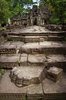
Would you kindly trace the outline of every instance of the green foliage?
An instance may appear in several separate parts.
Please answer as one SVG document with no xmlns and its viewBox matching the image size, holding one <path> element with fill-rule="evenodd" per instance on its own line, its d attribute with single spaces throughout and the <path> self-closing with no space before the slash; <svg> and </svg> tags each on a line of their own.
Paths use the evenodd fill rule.
<svg viewBox="0 0 66 100">
<path fill-rule="evenodd" d="M 0 0 L 0 23 L 6 22 L 8 17 L 9 17 L 10 14 L 8 4 L 6 1 L 7 0 Z"/>
<path fill-rule="evenodd" d="M 0 80 L 5 72 L 5 70 L 4 69 L 0 69 Z"/>
<path fill-rule="evenodd" d="M 20 12 L 20 13 L 23 12 L 24 8 L 24 5 L 29 4 L 33 3 L 32 2 L 32 0 L 0 0 L 0 24 L 5 23 L 7 23 L 8 19 L 9 18 L 13 17 L 15 15 Z"/>
<path fill-rule="evenodd" d="M 5 71 L 4 69 L 0 69 L 0 73 L 3 75 Z"/>
<path fill-rule="evenodd" d="M 0 24 L 5 23 L 7 23 L 8 18 L 11 18 L 15 15 L 19 13 L 21 13 L 27 10 L 28 12 L 28 9 L 25 9 L 24 6 L 27 5 L 28 7 L 26 8 L 29 8 L 29 5 L 33 4 L 33 0 L 0 0 Z M 46 6 L 48 8 L 48 17 L 50 14 L 49 13 L 51 13 L 51 17 L 49 17 L 49 22 L 55 24 L 62 24 L 66 23 L 66 0 L 40 0 L 40 7 L 42 7 Z"/>
<path fill-rule="evenodd" d="M 60 19 L 55 16 L 52 16 L 49 21 L 51 25 L 52 24 L 60 24 L 59 20 Z"/>
<path fill-rule="evenodd" d="M 49 9 L 52 15 L 51 14 L 50 22 L 53 23 L 58 24 L 62 24 L 66 23 L 66 0 L 40 0 L 40 4 L 48 5 L 48 9 Z"/>
<path fill-rule="evenodd" d="M 12 0 L 12 6 L 15 7 L 19 4 L 20 7 L 22 7 L 27 4 L 32 4 L 34 2 L 31 0 Z"/>
</svg>

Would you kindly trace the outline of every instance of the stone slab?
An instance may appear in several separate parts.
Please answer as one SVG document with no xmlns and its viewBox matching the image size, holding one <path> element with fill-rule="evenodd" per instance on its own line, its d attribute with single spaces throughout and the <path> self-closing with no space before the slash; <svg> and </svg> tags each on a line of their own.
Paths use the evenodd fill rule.
<svg viewBox="0 0 66 100">
<path fill-rule="evenodd" d="M 15 35 L 24 33 L 28 34 L 27 33 L 41 33 L 39 34 L 44 33 L 46 33 L 44 34 L 49 33 L 54 33 L 52 34 L 57 33 L 61 33 L 61 34 L 66 32 L 62 31 L 50 31 L 45 28 L 46 27 L 36 26 L 30 26 L 28 27 L 19 29 L 21 28 L 19 28 L 12 30 L 10 30 L 12 31 L 7 33 L 10 34 L 17 34 Z M 35 34 L 35 35 L 36 35 L 37 34 Z"/>
<path fill-rule="evenodd" d="M 66 43 L 62 42 L 56 42 L 44 41 L 45 42 L 35 43 L 27 43 L 23 45 L 20 49 L 20 53 L 24 53 L 22 52 L 29 53 L 47 53 L 45 54 L 49 53 L 47 54 L 56 53 L 61 53 L 59 54 L 64 53 L 65 53 L 66 49 Z M 62 51 L 63 51 L 63 52 L 62 53 Z"/>
<path fill-rule="evenodd" d="M 52 54 L 54 55 L 48 55 L 47 58 L 48 63 L 55 62 L 66 62 L 66 55 L 56 55 Z"/>
<path fill-rule="evenodd" d="M 12 54 L 16 53 L 16 45 L 13 45 L 12 43 L 12 46 L 10 42 L 7 42 L 1 45 L 0 46 L 0 54 L 7 54 L 7 53 L 9 54 L 14 53 Z"/>
<path fill-rule="evenodd" d="M 11 53 L 15 54 L 17 51 L 18 50 L 21 48 L 24 43 L 22 42 L 18 42 L 14 41 L 16 42 L 11 41 L 9 42 L 7 42 L 0 45 L 0 54 L 13 54 Z"/>
<path fill-rule="evenodd" d="M 16 49 L 18 49 L 24 45 L 24 42 L 16 41 L 12 42 L 11 40 L 11 45 L 15 45 L 16 47 Z"/>
<path fill-rule="evenodd" d="M 19 63 L 20 66 L 24 65 L 23 66 L 29 65 L 32 66 L 34 65 L 35 66 L 44 66 L 46 63 L 44 62 L 48 62 L 47 63 L 49 67 L 56 66 L 60 67 L 63 68 L 61 67 L 65 68 L 66 62 L 66 56 L 64 55 L 56 55 L 58 54 L 54 55 L 50 55 L 38 54 L 33 54 L 35 55 L 31 54 L 26 54 L 22 53 L 24 54 L 13 54 L 9 55 L 11 54 L 7 55 L 1 55 L 0 58 L 0 63 L 5 65 L 6 62 L 8 66 L 10 63 L 17 63 L 15 62 Z"/>
<path fill-rule="evenodd" d="M 0 62 L 14 62 L 19 61 L 19 56 L 21 55 L 17 54 L 19 55 L 4 55 L 0 56 Z"/>
<path fill-rule="evenodd" d="M 33 55 L 28 55 L 28 62 L 29 64 L 40 65 L 45 65 L 46 58 L 45 55 L 41 54 L 35 54 Z"/>
<path fill-rule="evenodd" d="M 0 57 L 0 62 L 1 68 L 11 68 L 18 65 L 19 60 L 19 56 L 21 55 L 3 55 L 1 56 Z"/>
<path fill-rule="evenodd" d="M 47 57 L 48 67 L 58 66 L 56 67 L 61 68 L 66 72 L 66 66 L 65 68 L 66 64 L 66 55 L 62 55 L 56 54 L 57 55 L 54 54 L 52 55 L 48 55 Z"/>
<path fill-rule="evenodd" d="M 33 65 L 37 65 L 35 66 L 40 65 L 38 66 L 43 65 L 43 67 L 46 63 L 44 62 L 47 62 L 48 66 L 50 67 L 54 65 L 54 66 L 57 65 L 55 66 L 59 65 L 57 66 L 62 68 L 63 66 L 66 67 L 64 66 L 66 63 L 66 56 L 64 55 L 58 55 L 60 54 L 56 55 L 58 54 L 54 55 L 55 54 L 50 55 L 38 54 L 21 54 L 21 59 L 20 60 L 21 66 L 24 62 L 24 64 Z"/>
</svg>

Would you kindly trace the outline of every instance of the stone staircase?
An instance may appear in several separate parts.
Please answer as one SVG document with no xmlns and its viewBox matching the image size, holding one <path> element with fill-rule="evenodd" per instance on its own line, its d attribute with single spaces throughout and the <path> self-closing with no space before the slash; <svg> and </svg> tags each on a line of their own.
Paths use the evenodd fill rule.
<svg viewBox="0 0 66 100">
<path fill-rule="evenodd" d="M 4 75 L 1 82 L 0 86 L 1 88 L 0 93 L 20 93 L 25 94 L 25 98 L 27 93 L 27 99 L 25 100 L 45 100 L 43 99 L 50 100 L 54 100 L 60 98 L 60 100 L 62 100 L 63 97 L 65 99 L 65 95 L 63 95 L 63 93 L 66 93 L 65 89 L 66 87 L 65 85 L 66 81 L 65 76 L 66 78 L 65 72 L 66 74 L 66 42 L 64 41 L 63 41 L 66 35 L 66 32 L 62 31 L 50 31 L 44 28 L 45 27 L 36 26 L 32 26 L 24 29 L 17 29 L 10 32 L 6 32 L 1 35 L 5 36 L 3 35 L 6 34 L 6 37 L 7 41 L 6 42 L 1 44 L 0 47 L 0 62 L 1 68 L 3 68 L 8 69 Z M 46 62 L 49 68 L 55 66 L 59 68 L 62 68 L 64 72 L 63 74 L 63 78 L 61 79 L 57 82 L 56 83 L 46 78 L 42 76 L 44 78 L 45 78 L 40 84 L 32 84 L 28 86 L 19 88 L 14 85 L 10 80 L 9 75 L 10 70 L 15 67 L 21 67 L 24 71 L 27 68 L 29 75 L 29 76 L 31 75 L 29 70 L 28 69 L 28 68 L 32 70 L 32 73 L 34 77 L 36 77 L 34 71 L 35 73 L 35 67 L 37 76 L 39 71 L 42 67 L 44 71 L 44 69 L 46 65 Z M 27 73 L 25 73 L 26 75 L 27 77 Z M 24 72 L 23 70 L 22 74 Z M 6 88 L 5 86 L 6 83 Z M 9 86 L 7 85 L 10 84 Z M 43 73 L 42 75 L 44 75 Z M 51 85 L 51 89 L 50 87 Z M 60 95 L 62 94 L 62 96 Z M 18 100 L 17 98 L 16 100 Z M 20 98 L 19 100 L 21 100 Z M 60 97 L 61 96 L 61 99 Z"/>
</svg>

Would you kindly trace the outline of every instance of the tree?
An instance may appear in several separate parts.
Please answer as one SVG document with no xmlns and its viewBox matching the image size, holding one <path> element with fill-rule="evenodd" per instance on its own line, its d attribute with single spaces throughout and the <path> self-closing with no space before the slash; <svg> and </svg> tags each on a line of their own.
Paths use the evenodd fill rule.
<svg viewBox="0 0 66 100">
<path fill-rule="evenodd" d="M 24 5 L 31 4 L 32 2 L 32 0 L 0 0 L 0 24 L 5 23 L 7 23 L 8 18 L 11 18 L 15 15 L 20 12 L 21 13 L 25 10 L 24 7 Z"/>
<path fill-rule="evenodd" d="M 66 23 L 66 0 L 40 0 L 40 3 L 42 3 L 46 5 L 48 5 L 49 10 L 51 11 L 52 15 L 50 19 L 50 23 L 61 24 Z"/>
<path fill-rule="evenodd" d="M 51 7 L 48 1 L 49 0 L 40 0 L 40 6 L 39 7 L 42 13 L 46 24 L 48 24 L 51 14 Z"/>
<path fill-rule="evenodd" d="M 7 21 L 7 19 L 9 16 L 10 15 L 9 8 L 8 4 L 6 0 L 0 0 L 0 23 L 3 23 Z"/>
</svg>

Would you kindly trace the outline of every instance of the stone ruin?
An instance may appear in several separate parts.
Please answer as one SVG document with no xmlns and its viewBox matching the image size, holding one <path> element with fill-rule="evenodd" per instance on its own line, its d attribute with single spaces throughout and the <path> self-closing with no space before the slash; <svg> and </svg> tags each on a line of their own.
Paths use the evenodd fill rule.
<svg viewBox="0 0 66 100">
<path fill-rule="evenodd" d="M 25 26 L 26 28 L 26 26 L 39 25 L 37 26 L 44 25 L 45 24 L 45 20 L 47 17 L 46 16 L 48 12 L 44 11 L 46 10 L 43 11 L 36 6 L 38 5 L 33 5 L 33 8 L 29 10 L 31 11 L 24 13 L 20 15 L 20 14 L 17 15 L 12 18 L 12 24 L 14 25 L 21 26 Z M 45 14 L 45 12 L 46 12 L 46 13 Z"/>
<path fill-rule="evenodd" d="M 47 100 L 50 100 L 48 99 L 50 96 L 50 99 L 54 100 L 54 98 L 56 98 L 54 94 L 59 93 L 59 96 L 63 95 L 63 93 L 66 93 L 66 88 L 65 90 L 66 84 L 66 73 L 65 75 L 66 69 L 66 43 L 65 41 L 63 42 L 64 37 L 66 36 L 66 32 L 50 31 L 45 28 L 46 27 L 41 27 L 41 25 L 44 25 L 44 18 L 40 17 L 42 16 L 40 10 L 35 6 L 30 12 L 30 14 L 26 14 L 21 17 L 19 14 L 20 18 L 17 16 L 11 20 L 14 21 L 11 23 L 18 25 L 19 27 L 25 26 L 26 28 L 12 30 L 11 32 L 5 32 L 7 41 L 2 43 L 0 46 L 0 68 L 6 69 L 6 71 L 1 82 L 0 83 L 0 93 L 11 93 L 10 96 L 12 93 L 16 93 L 22 94 L 27 92 L 27 96 L 31 99 L 27 99 L 30 100 L 40 100 L 40 94 L 41 96 L 41 100 L 45 100 L 43 99 L 42 99 L 46 93 L 46 96 Z M 22 95 L 20 98 L 21 98 L 20 100 L 22 99 Z M 30 26 L 31 27 L 26 27 L 26 26 Z M 37 99 L 36 98 L 34 99 L 34 97 L 37 97 Z M 35 25 L 35 26 L 33 26 L 31 25 Z M 40 25 L 38 26 L 36 26 L 36 25 Z M 6 99 L 7 100 L 10 98 Z M 26 90 L 30 90 L 28 91 Z M 48 95 L 49 93 L 49 97 Z M 19 98 L 17 99 L 19 100 Z M 4 36 L 4 33 L 3 34 Z"/>
<path fill-rule="evenodd" d="M 11 19 L 11 25 L 7 26 L 7 29 L 20 28 L 28 26 L 31 26 L 35 25 L 39 26 L 43 26 L 48 29 L 53 31 L 57 31 L 61 30 L 59 31 L 63 30 L 66 31 L 66 25 L 59 25 L 49 24 L 49 19 L 51 16 L 51 12 L 49 11 L 47 6 L 43 7 L 45 6 L 39 8 L 37 5 L 33 5 L 33 8 L 26 12 L 20 13 L 22 14 L 19 13 L 13 17 Z"/>
</svg>

